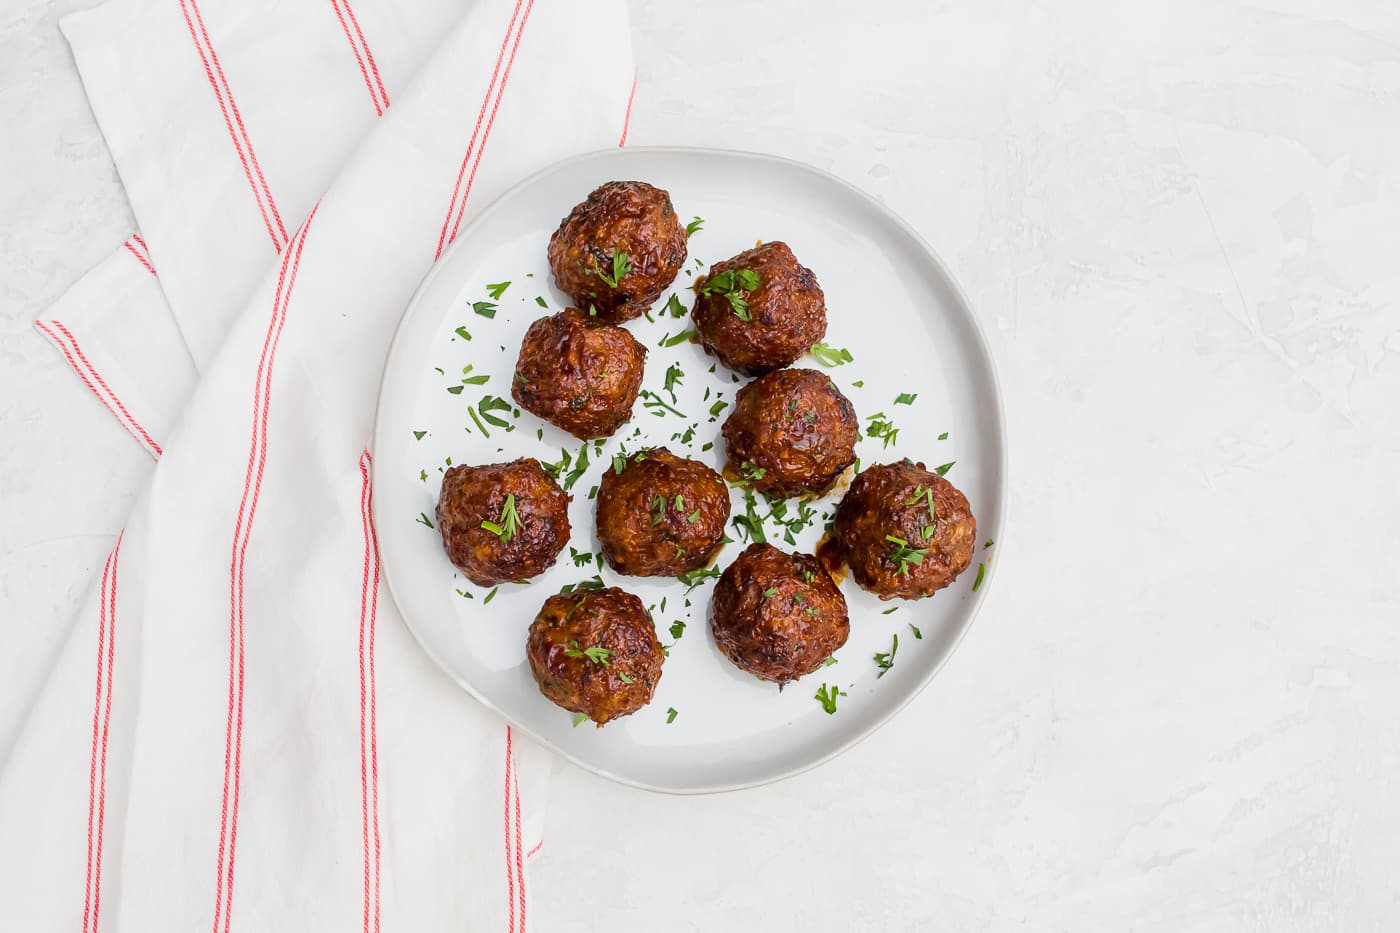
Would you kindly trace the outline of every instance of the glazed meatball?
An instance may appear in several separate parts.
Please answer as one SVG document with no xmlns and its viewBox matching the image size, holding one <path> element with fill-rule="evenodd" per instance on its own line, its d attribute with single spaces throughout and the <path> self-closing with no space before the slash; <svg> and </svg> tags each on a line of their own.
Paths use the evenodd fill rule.
<svg viewBox="0 0 1400 933">
<path fill-rule="evenodd" d="M 847 639 L 850 629 L 846 600 L 817 557 L 799 553 L 788 554 L 769 544 L 751 544 L 723 573 L 714 587 L 711 624 L 719 650 L 740 669 L 781 685 L 817 670 Z"/>
<path fill-rule="evenodd" d="M 676 456 L 664 448 L 652 448 L 618 461 L 604 473 L 597 497 L 597 533 L 604 556 L 616 572 L 640 576 L 674 576 L 707 565 L 722 545 L 730 512 L 729 490 L 721 476 L 705 464 Z"/>
<path fill-rule="evenodd" d="M 651 617 L 639 597 L 615 587 L 550 596 L 530 626 L 526 652 L 534 678 L 544 696 L 564 709 L 587 715 L 600 727 L 613 719 L 633 713 L 650 702 L 662 672 L 664 655 Z"/>
<path fill-rule="evenodd" d="M 734 408 L 721 429 L 727 446 L 727 471 L 749 483 L 753 488 L 774 498 L 824 492 L 855 459 L 854 446 L 859 436 L 859 424 L 852 404 L 825 374 L 807 369 L 782 369 L 763 376 L 738 390 Z"/>
<path fill-rule="evenodd" d="M 731 369 L 757 376 L 793 363 L 826 335 L 826 314 L 824 296 L 812 271 L 800 265 L 788 245 L 774 240 L 711 267 L 707 276 L 697 284 L 697 296 L 692 313 L 695 327 L 704 348 Z"/>
<path fill-rule="evenodd" d="M 445 472 L 435 517 L 449 560 L 476 585 L 489 586 L 532 578 L 551 567 L 570 536 L 570 524 L 567 512 L 570 498 L 533 458 L 523 458 L 511 462 L 480 466 L 456 465 Z"/>
<path fill-rule="evenodd" d="M 590 316 L 601 323 L 617 323 L 641 316 L 672 282 L 686 259 L 687 235 L 674 210 L 668 192 L 640 181 L 616 182 L 601 185 L 563 219 L 549 242 L 548 260 L 558 287 L 572 298 L 577 307 L 590 311 Z"/>
<path fill-rule="evenodd" d="M 585 316 L 573 308 L 532 322 L 525 335 L 516 365 L 511 397 L 524 409 L 583 440 L 608 436 L 629 420 L 642 382 L 646 349 L 624 329 L 616 326 L 589 327 Z"/>
<path fill-rule="evenodd" d="M 926 469 L 924 464 L 906 461 L 868 467 L 857 476 L 837 509 L 833 522 L 831 542 L 833 555 L 847 564 L 857 585 L 883 598 L 924 598 L 951 583 L 970 563 L 978 531 L 967 498 L 946 479 Z"/>
</svg>

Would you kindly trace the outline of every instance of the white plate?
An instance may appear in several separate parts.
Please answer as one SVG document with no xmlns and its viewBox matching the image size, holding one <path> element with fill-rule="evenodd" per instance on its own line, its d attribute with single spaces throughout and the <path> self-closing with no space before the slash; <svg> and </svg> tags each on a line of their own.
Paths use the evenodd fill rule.
<svg viewBox="0 0 1400 933">
<path fill-rule="evenodd" d="M 721 415 L 708 414 L 716 396 L 730 403 L 740 383 L 695 344 L 657 345 L 690 325 L 659 310 L 674 290 L 688 310 L 699 257 L 707 267 L 763 240 L 783 239 L 818 277 L 828 304 L 827 344 L 850 349 L 855 362 L 826 371 L 853 402 L 861 419 L 882 411 L 900 428 L 896 445 L 865 437 L 856 449 L 864 465 L 909 457 L 932 466 L 955 461 L 948 477 L 969 497 L 982 541 L 1000 534 L 1005 500 L 1005 440 L 1000 396 L 989 352 L 967 302 L 931 250 L 908 225 L 870 197 L 817 169 L 768 156 L 711 150 L 660 148 L 615 150 L 574 158 L 539 173 L 507 193 L 469 225 L 421 285 L 402 320 L 386 364 L 376 427 L 374 509 L 386 578 L 408 625 L 429 655 L 472 695 L 548 746 L 585 768 L 633 786 L 671 793 L 714 792 L 761 784 L 800 772 L 832 757 L 867 735 L 912 699 L 953 651 L 990 588 L 992 550 L 979 547 L 973 562 L 987 561 L 988 580 L 974 593 L 977 565 L 928 601 L 883 603 L 846 581 L 853 630 L 836 663 L 780 690 L 739 671 L 716 651 L 707 620 L 712 581 L 688 593 L 676 580 L 600 575 L 652 604 L 661 641 L 672 646 L 652 704 L 599 730 L 548 702 L 535 687 L 524 654 L 528 626 L 547 595 L 598 572 L 595 564 L 576 569 L 567 548 L 554 568 L 526 585 L 502 585 L 491 601 L 450 566 L 437 533 L 420 523 L 420 512 L 432 518 L 444 463 L 491 463 L 530 455 L 551 463 L 581 443 L 528 413 L 500 412 L 515 428 L 481 434 L 466 410 L 488 394 L 508 399 L 518 347 L 529 322 L 567 306 L 548 273 L 546 243 L 563 215 L 597 185 L 610 180 L 641 179 L 667 189 L 682 220 L 703 216 L 705 228 L 691 236 L 686 270 L 656 305 L 654 323 L 642 317 L 626 325 L 649 351 L 643 387 L 659 393 L 672 362 L 685 372 L 673 407 L 691 417 L 655 416 L 638 401 L 632 421 L 602 444 L 588 443 L 591 466 L 572 488 L 573 548 L 596 553 L 591 490 L 617 450 L 660 445 L 718 467 L 722 464 Z M 474 313 L 470 303 L 488 298 L 486 285 L 509 280 L 493 319 Z M 829 715 L 813 695 L 824 682 L 846 691 Z M 889 651 L 895 634 L 900 637 L 893 668 L 881 679 L 872 655 Z M 467 365 L 490 381 L 451 394 Z M 816 520 L 796 541 L 803 551 L 813 551 L 824 523 Z M 746 544 L 738 540 L 723 549 L 716 566 L 727 566 Z M 838 493 L 816 503 L 821 517 L 835 509 Z M 690 446 L 672 439 L 692 424 L 697 426 Z M 668 630 L 678 619 L 688 623 L 679 641 Z M 913 405 L 894 404 L 899 393 L 918 393 Z M 786 546 L 769 522 L 769 538 Z M 822 368 L 808 357 L 796 365 Z M 745 507 L 736 490 L 735 515 Z"/>
</svg>

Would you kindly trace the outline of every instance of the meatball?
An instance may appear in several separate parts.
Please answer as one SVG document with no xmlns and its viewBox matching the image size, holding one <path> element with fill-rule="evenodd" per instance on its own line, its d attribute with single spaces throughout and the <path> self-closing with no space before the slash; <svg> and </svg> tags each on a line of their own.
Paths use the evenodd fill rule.
<svg viewBox="0 0 1400 933">
<path fill-rule="evenodd" d="M 897 463 L 870 466 L 857 476 L 836 511 L 832 529 L 832 554 L 847 564 L 857 585 L 883 598 L 924 598 L 949 584 L 970 565 L 976 537 L 976 521 L 965 496 L 946 479 L 907 459 Z"/>
<path fill-rule="evenodd" d="M 570 537 L 570 524 L 567 512 L 570 498 L 533 458 L 523 458 L 511 462 L 480 466 L 456 465 L 444 474 L 435 517 L 449 560 L 476 585 L 489 586 L 531 578 L 550 568 Z"/>
<path fill-rule="evenodd" d="M 825 336 L 826 324 L 825 298 L 813 272 L 800 264 L 786 243 L 774 241 L 761 245 L 711 267 L 707 276 L 697 284 L 697 296 L 692 313 L 695 327 L 704 348 L 731 369 L 751 375 L 759 375 L 791 364 Z"/>
<path fill-rule="evenodd" d="M 615 180 L 597 188 L 562 220 L 548 246 L 548 260 L 557 285 L 581 309 L 590 309 L 590 316 L 603 323 L 618 323 L 642 315 L 674 279 L 687 258 L 687 235 L 674 210 L 668 192 L 643 182 Z"/>
<path fill-rule="evenodd" d="M 729 472 L 746 480 L 755 489 L 775 498 L 824 492 L 855 459 L 854 446 L 859 436 L 859 424 L 852 404 L 824 373 L 807 369 L 782 369 L 763 376 L 738 390 L 733 410 L 723 425 Z"/>
<path fill-rule="evenodd" d="M 662 672 L 664 655 L 650 615 L 638 597 L 616 587 L 578 591 L 550 596 L 530 626 L 526 653 L 535 679 L 543 695 L 562 708 L 586 715 L 600 727 L 615 718 L 633 713 L 650 702 Z"/>
<path fill-rule="evenodd" d="M 730 512 L 729 490 L 721 476 L 703 463 L 676 456 L 664 448 L 652 448 L 619 460 L 604 473 L 597 497 L 597 533 L 603 554 L 616 572 L 640 576 L 675 576 L 707 565 L 722 545 Z"/>
<path fill-rule="evenodd" d="M 516 365 L 511 397 L 524 409 L 579 438 L 584 440 L 608 436 L 629 420 L 642 382 L 646 350 L 627 330 L 615 326 L 589 327 L 585 316 L 573 308 L 533 322 L 525 334 Z"/>
<path fill-rule="evenodd" d="M 714 588 L 711 624 L 718 648 L 738 668 L 781 685 L 817 670 L 848 638 L 850 628 L 846 600 L 817 557 L 799 553 L 788 554 L 767 543 L 750 545 L 723 573 Z"/>
</svg>

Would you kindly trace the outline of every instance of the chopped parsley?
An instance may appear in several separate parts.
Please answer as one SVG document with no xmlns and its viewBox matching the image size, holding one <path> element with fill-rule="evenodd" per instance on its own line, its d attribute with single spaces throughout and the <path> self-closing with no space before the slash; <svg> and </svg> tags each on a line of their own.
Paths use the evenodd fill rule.
<svg viewBox="0 0 1400 933">
<path fill-rule="evenodd" d="M 612 288 L 617 288 L 619 283 L 631 270 L 631 266 L 627 253 L 621 250 L 615 250 L 612 259 L 612 275 L 610 276 L 604 272 L 598 267 L 596 257 L 593 260 L 593 266 L 591 271 Z"/>
<path fill-rule="evenodd" d="M 760 283 L 760 276 L 750 269 L 724 270 L 712 276 L 700 288 L 701 295 L 708 297 L 712 295 L 722 295 L 729 301 L 733 313 L 741 320 L 746 322 L 752 320 L 745 295 L 758 287 Z"/>
<path fill-rule="evenodd" d="M 416 430 L 412 432 L 416 440 L 421 440 L 427 433 L 427 431 L 416 431 Z"/>
<path fill-rule="evenodd" d="M 744 540 L 760 544 L 766 543 L 767 539 L 763 527 L 762 520 L 758 513 L 753 491 L 746 486 L 744 490 L 745 500 L 745 514 L 732 518 L 732 524 L 740 530 Z"/>
<path fill-rule="evenodd" d="M 897 652 L 898 644 L 898 637 L 896 633 L 893 637 L 893 643 L 891 649 L 888 653 L 875 653 L 873 657 L 876 664 L 879 669 L 879 674 L 877 674 L 877 679 L 882 678 L 892 667 Z"/>
<path fill-rule="evenodd" d="M 464 391 L 464 386 L 460 385 L 448 386 L 446 391 L 450 394 L 459 395 Z"/>
<path fill-rule="evenodd" d="M 624 672 L 618 672 L 618 679 L 624 684 L 633 684 L 635 679 Z"/>
<path fill-rule="evenodd" d="M 821 704 L 824 711 L 830 716 L 837 711 L 837 696 L 848 696 L 845 692 L 834 686 L 829 687 L 825 682 L 818 689 L 814 696 Z"/>
<path fill-rule="evenodd" d="M 893 613 L 897 611 L 899 607 L 895 606 L 885 610 L 880 614 L 884 615 L 888 615 Z"/>
<path fill-rule="evenodd" d="M 978 572 L 972 588 L 975 593 L 978 590 L 984 581 L 986 568 L 986 562 L 980 563 Z"/>
<path fill-rule="evenodd" d="M 504 419 L 490 413 L 497 411 L 504 411 L 509 412 L 513 410 L 512 404 L 504 399 L 493 395 L 485 395 L 478 404 L 477 410 L 486 422 L 498 427 L 504 428 L 508 431 L 513 430 L 514 426 Z"/>
<path fill-rule="evenodd" d="M 673 706 L 667 709 L 667 724 L 672 724 L 678 716 L 678 712 Z"/>
<path fill-rule="evenodd" d="M 826 658 L 822 666 L 827 667 L 832 666 L 838 663 L 838 659 L 833 656 Z"/>
<path fill-rule="evenodd" d="M 676 403 L 677 399 L 675 392 L 675 387 L 683 382 L 684 374 L 680 364 L 671 364 L 666 371 L 664 385 L 664 390 L 670 394 L 672 403 Z"/>
<path fill-rule="evenodd" d="M 909 566 L 920 564 L 927 554 L 927 549 L 918 549 L 910 548 L 907 540 L 891 535 L 886 535 L 885 540 L 895 545 L 887 559 L 898 565 L 898 572 L 907 576 L 909 572 Z"/>
<path fill-rule="evenodd" d="M 810 352 L 823 367 L 833 368 L 853 361 L 853 357 L 848 349 L 832 347 L 823 342 L 818 342 L 811 347 Z"/>
<path fill-rule="evenodd" d="M 672 638 L 677 641 L 681 638 L 686 627 L 686 623 L 680 619 L 672 623 L 669 630 Z"/>
<path fill-rule="evenodd" d="M 454 329 L 454 333 L 458 336 L 467 341 L 469 341 L 473 338 L 464 326 L 459 326 Z"/>
<path fill-rule="evenodd" d="M 664 519 L 667 507 L 667 501 L 664 496 L 658 495 L 652 499 L 651 509 L 655 512 L 650 523 L 653 527 L 659 525 Z"/>
<path fill-rule="evenodd" d="M 578 590 L 598 590 L 603 589 L 605 585 L 600 576 L 595 574 L 592 578 L 578 583 L 565 584 L 560 590 L 558 595 L 567 595 Z"/>
<path fill-rule="evenodd" d="M 988 539 L 984 544 L 984 549 L 988 549 L 992 547 L 994 543 L 995 543 L 993 539 Z"/>
<path fill-rule="evenodd" d="M 589 720 L 589 716 L 585 713 L 576 713 L 573 719 L 573 727 L 576 728 L 580 724 Z"/>
<path fill-rule="evenodd" d="M 760 481 L 766 474 L 767 468 L 757 467 L 750 461 L 745 460 L 741 464 L 740 471 L 743 478 L 750 481 Z"/>
<path fill-rule="evenodd" d="M 688 237 L 696 232 L 702 231 L 704 222 L 702 218 L 698 216 L 694 216 L 691 222 L 686 225 L 685 229 Z"/>
<path fill-rule="evenodd" d="M 482 385 L 489 381 L 489 375 L 485 374 L 480 374 L 473 376 L 469 375 L 475 367 L 469 363 L 462 371 L 464 378 L 460 381 L 465 385 Z"/>
<path fill-rule="evenodd" d="M 937 440 L 946 440 L 949 436 L 949 432 L 944 432 L 937 436 Z"/>
<path fill-rule="evenodd" d="M 711 417 L 709 420 L 712 422 L 716 420 L 721 412 L 729 405 L 725 400 L 718 400 L 711 406 L 709 410 Z"/>
<path fill-rule="evenodd" d="M 717 578 L 722 574 L 717 567 L 711 566 L 688 571 L 677 576 L 677 580 L 688 587 L 687 593 L 708 580 Z"/>
<path fill-rule="evenodd" d="M 421 524 L 422 524 L 431 529 L 435 527 L 433 523 L 426 515 L 426 513 L 420 513 L 419 517 L 416 521 Z"/>
<path fill-rule="evenodd" d="M 919 628 L 911 623 L 909 627 L 913 633 L 916 639 L 921 640 L 923 636 Z"/>
<path fill-rule="evenodd" d="M 486 301 L 477 301 L 471 303 L 471 307 L 476 314 L 488 318 L 494 318 L 497 310 L 497 305 L 492 302 Z"/>
<path fill-rule="evenodd" d="M 674 336 L 667 335 L 659 342 L 658 346 L 665 348 L 674 347 L 686 342 L 695 335 L 694 329 L 687 329 L 682 331 Z"/>
<path fill-rule="evenodd" d="M 609 666 L 609 659 L 612 655 L 612 650 L 606 649 L 598 643 L 581 650 L 576 640 L 570 639 L 564 653 L 564 657 L 586 657 L 595 664 L 602 664 L 604 668 Z"/>
<path fill-rule="evenodd" d="M 568 473 L 563 482 L 563 487 L 566 491 L 571 490 L 576 482 L 586 472 L 590 465 L 588 450 L 588 442 L 584 440 L 575 459 L 575 465 Z"/>
<path fill-rule="evenodd" d="M 535 301 L 540 307 L 544 308 L 548 308 L 548 305 L 545 299 L 541 296 L 536 296 Z"/>
<path fill-rule="evenodd" d="M 897 442 L 898 429 L 883 412 L 879 412 L 866 418 L 870 423 L 867 427 L 866 433 L 867 437 L 882 440 L 883 447 L 887 448 Z"/>
<path fill-rule="evenodd" d="M 917 393 L 900 393 L 896 398 L 894 404 L 912 405 L 917 397 Z"/>
<path fill-rule="evenodd" d="M 668 404 L 657 394 L 648 390 L 642 390 L 638 393 L 644 400 L 644 407 L 657 417 L 664 417 L 668 412 L 683 418 L 687 417 L 684 413 Z"/>
<path fill-rule="evenodd" d="M 770 588 L 764 590 L 763 594 L 765 598 L 771 598 L 776 595 L 778 589 L 770 587 Z"/>
<path fill-rule="evenodd" d="M 487 594 L 483 600 L 483 605 L 488 604 L 494 597 L 498 591 L 499 587 L 493 587 L 493 589 Z"/>
<path fill-rule="evenodd" d="M 947 472 L 954 466 L 956 461 L 952 461 L 941 465 L 935 468 L 934 472 L 941 476 L 946 476 Z"/>
<path fill-rule="evenodd" d="M 487 284 L 486 289 L 491 298 L 498 301 L 511 283 L 510 281 L 505 281 L 499 283 Z"/>
<path fill-rule="evenodd" d="M 508 494 L 505 500 L 499 517 L 496 522 L 482 521 L 480 527 L 494 534 L 503 542 L 510 542 L 522 526 L 518 515 L 514 494 Z"/>
</svg>

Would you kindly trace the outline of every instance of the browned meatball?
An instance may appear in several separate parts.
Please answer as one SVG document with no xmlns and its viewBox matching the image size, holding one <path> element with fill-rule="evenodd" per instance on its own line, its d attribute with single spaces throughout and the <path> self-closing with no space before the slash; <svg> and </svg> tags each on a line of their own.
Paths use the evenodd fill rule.
<svg viewBox="0 0 1400 933">
<path fill-rule="evenodd" d="M 686 259 L 687 235 L 674 210 L 668 192 L 642 182 L 615 182 L 601 185 L 563 219 L 549 242 L 548 258 L 556 283 L 579 306 L 601 323 L 618 323 L 640 316 L 672 282 Z"/>
<path fill-rule="evenodd" d="M 603 554 L 616 572 L 640 576 L 673 576 L 707 565 L 722 545 L 730 512 L 729 490 L 721 476 L 705 464 L 676 456 L 664 448 L 652 448 L 615 463 L 603 476 L 597 498 L 597 532 Z"/>
<path fill-rule="evenodd" d="M 714 588 L 711 624 L 719 650 L 741 669 L 781 685 L 817 670 L 847 639 L 850 629 L 846 600 L 817 557 L 799 553 L 788 554 L 768 544 L 751 544 L 722 574 Z"/>
<path fill-rule="evenodd" d="M 530 626 L 526 653 L 535 679 L 545 697 L 565 709 L 587 715 L 600 727 L 615 718 L 631 714 L 650 702 L 662 672 L 664 654 L 651 617 L 639 597 L 615 587 L 550 596 Z"/>
<path fill-rule="evenodd" d="M 480 466 L 456 465 L 445 472 L 436 513 L 437 524 L 449 559 L 476 585 L 489 586 L 532 578 L 551 567 L 570 536 L 570 524 L 567 512 L 570 498 L 533 458 L 523 458 L 511 462 Z"/>
<path fill-rule="evenodd" d="M 738 390 L 734 408 L 722 427 L 727 449 L 728 471 L 769 496 L 781 497 L 824 492 L 855 459 L 854 446 L 859 436 L 859 425 L 853 406 L 826 374 L 808 369 L 782 369 L 761 377 Z"/>
<path fill-rule="evenodd" d="M 970 565 L 976 537 L 976 521 L 965 496 L 946 479 L 907 459 L 897 463 L 870 466 L 856 477 L 835 513 L 831 542 L 833 555 L 847 563 L 857 584 L 883 599 L 927 597 L 950 583 Z"/>
<path fill-rule="evenodd" d="M 533 322 L 523 338 L 512 386 L 512 397 L 523 408 L 583 440 L 608 436 L 629 420 L 642 382 L 646 350 L 629 332 L 617 326 L 589 327 L 585 316 L 573 308 Z"/>
<path fill-rule="evenodd" d="M 791 249 L 781 241 L 768 242 L 711 267 L 707 276 L 697 284 L 697 297 L 691 314 L 702 346 L 729 368 L 754 376 L 791 364 L 825 336 L 826 314 L 823 292 L 811 270 L 799 264 Z"/>
</svg>

